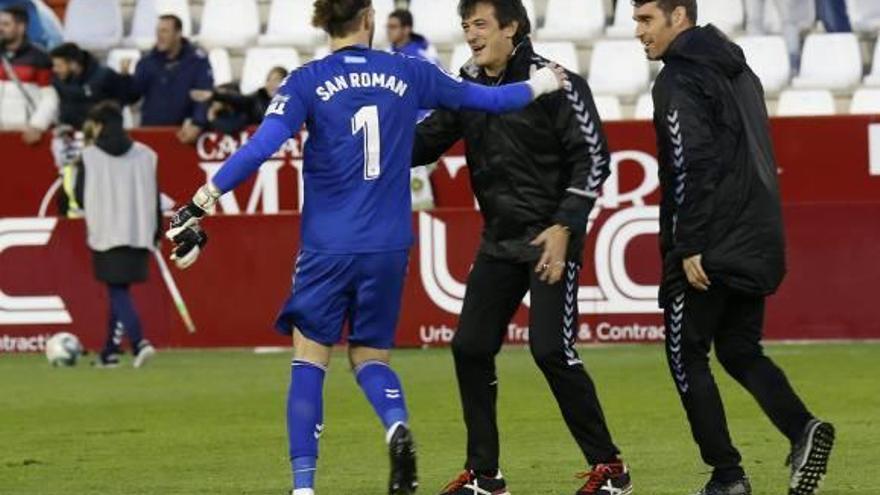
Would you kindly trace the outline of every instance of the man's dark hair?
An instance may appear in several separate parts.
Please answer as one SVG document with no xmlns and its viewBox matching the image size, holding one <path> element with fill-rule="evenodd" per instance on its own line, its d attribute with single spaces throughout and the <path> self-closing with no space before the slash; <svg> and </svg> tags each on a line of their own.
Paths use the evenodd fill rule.
<svg viewBox="0 0 880 495">
<path fill-rule="evenodd" d="M 365 9 L 369 8 L 372 4 L 371 0 L 315 0 L 314 5 L 314 11 L 312 21 L 313 26 L 322 29 L 333 37 L 339 37 L 344 36 L 353 32 L 358 28 L 357 24 L 360 18 L 359 14 Z"/>
<path fill-rule="evenodd" d="M 687 17 L 692 24 L 696 25 L 698 12 L 697 7 L 697 0 L 632 0 L 632 4 L 637 7 L 639 7 L 652 2 L 656 2 L 659 9 L 661 9 L 668 18 L 675 9 L 680 6 L 685 8 Z"/>
<path fill-rule="evenodd" d="M 413 17 L 410 11 L 403 9 L 397 9 L 392 12 L 389 16 L 389 18 L 396 18 L 400 22 L 402 27 L 406 27 L 413 28 Z"/>
<path fill-rule="evenodd" d="M 159 21 L 172 21 L 173 25 L 176 32 L 182 32 L 183 28 L 183 24 L 181 18 L 176 15 L 172 14 L 164 14 L 159 17 Z"/>
<path fill-rule="evenodd" d="M 285 68 L 281 66 L 274 66 L 269 70 L 268 75 L 274 74 L 278 74 L 282 78 L 286 77 L 289 73 L 289 71 Z"/>
<path fill-rule="evenodd" d="M 50 51 L 50 58 L 59 58 L 71 62 L 83 63 L 85 57 L 85 53 L 80 48 L 77 44 L 70 42 L 66 42 L 56 47 Z"/>
<path fill-rule="evenodd" d="M 118 103 L 112 100 L 105 100 L 98 103 L 89 110 L 87 114 L 86 120 L 90 120 L 101 124 L 106 128 L 115 128 L 122 129 L 123 125 L 123 121 L 122 110 Z"/>
<path fill-rule="evenodd" d="M 458 12 L 461 18 L 465 19 L 471 15 L 478 4 L 482 3 L 492 5 L 495 10 L 495 15 L 497 20 L 502 28 L 509 26 L 514 20 L 519 24 L 513 40 L 515 46 L 524 40 L 527 35 L 531 32 L 531 27 L 527 12 L 521 0 L 460 0 L 458 8 Z"/>
<path fill-rule="evenodd" d="M 12 5 L 5 8 L 1 11 L 12 16 L 16 23 L 23 24 L 27 26 L 29 23 L 29 14 L 25 6 L 16 4 L 17 5 Z"/>
</svg>

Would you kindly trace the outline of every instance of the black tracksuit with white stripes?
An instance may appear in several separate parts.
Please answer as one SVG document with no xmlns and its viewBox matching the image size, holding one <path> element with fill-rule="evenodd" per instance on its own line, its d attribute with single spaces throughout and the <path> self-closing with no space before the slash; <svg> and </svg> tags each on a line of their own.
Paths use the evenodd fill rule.
<svg viewBox="0 0 880 495">
<path fill-rule="evenodd" d="M 496 416 L 497 379 L 494 356 L 499 352 L 509 323 L 527 291 L 531 291 L 529 345 L 535 360 L 549 384 L 571 432 L 590 464 L 612 461 L 619 452 L 610 436 L 594 387 L 574 346 L 577 322 L 577 282 L 588 216 L 609 173 L 610 155 L 589 87 L 582 77 L 569 72 L 571 84 L 566 90 L 543 96 L 521 111 L 502 115 L 465 111 L 436 111 L 417 127 L 413 163 L 417 165 L 433 162 L 459 139 L 464 139 L 472 187 L 479 202 L 484 221 L 481 246 L 469 278 L 453 351 L 468 437 L 466 468 L 482 471 L 498 469 L 499 443 Z M 571 233 L 564 279 L 553 286 L 541 281 L 533 271 L 542 251 L 529 243 L 547 228 L 555 224 L 565 225 Z M 462 68 L 462 77 L 488 86 L 528 80 L 531 67 L 544 65 L 547 61 L 534 53 L 528 39 L 516 47 L 501 78 L 490 78 L 471 63 Z"/>
<path fill-rule="evenodd" d="M 741 459 L 730 438 L 719 393 L 709 367 L 708 355 L 714 342 L 717 358 L 726 371 L 751 393 L 779 430 L 792 442 L 797 440 L 811 416 L 780 369 L 764 355 L 761 344 L 765 297 L 776 290 L 785 273 L 784 238 L 777 173 L 761 83 L 747 65 L 741 49 L 712 26 L 686 30 L 675 39 L 663 57 L 664 66 L 653 88 L 661 186 L 660 240 L 664 271 L 658 300 L 665 309 L 667 353 L 670 369 L 704 461 L 715 468 L 715 479 L 728 482 L 742 475 Z M 690 287 L 683 270 L 683 259 L 702 254 L 702 266 L 712 285 L 704 292 Z"/>
</svg>

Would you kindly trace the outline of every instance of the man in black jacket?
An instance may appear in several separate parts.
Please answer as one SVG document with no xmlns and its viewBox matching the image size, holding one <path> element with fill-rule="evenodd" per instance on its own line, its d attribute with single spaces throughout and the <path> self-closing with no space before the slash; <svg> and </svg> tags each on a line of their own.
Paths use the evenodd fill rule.
<svg viewBox="0 0 880 495">
<path fill-rule="evenodd" d="M 81 129 L 88 113 L 99 102 L 110 99 L 118 100 L 121 96 L 122 87 L 119 75 L 109 68 L 101 64 L 88 52 L 83 50 L 74 43 L 65 43 L 53 49 L 50 53 L 53 69 L 52 84 L 59 97 L 58 123 Z"/>
<path fill-rule="evenodd" d="M 825 472 L 834 436 L 834 427 L 813 417 L 796 394 L 781 370 L 764 355 L 761 344 L 765 297 L 775 292 L 785 273 L 784 236 L 776 170 L 762 86 L 745 61 L 742 50 L 712 26 L 696 28 L 697 0 L 634 0 L 637 34 L 649 58 L 665 62 L 653 89 L 661 184 L 660 231 L 663 274 L 658 301 L 665 310 L 667 354 L 671 371 L 704 461 L 714 468 L 712 478 L 699 493 L 707 495 L 746 495 L 752 492 L 741 465 L 741 457 L 731 442 L 718 389 L 709 369 L 708 355 L 714 340 L 717 358 L 727 372 L 753 395 L 767 415 L 792 444 L 790 495 L 812 495 Z"/>
<path fill-rule="evenodd" d="M 458 328 L 452 346 L 468 437 L 466 470 L 443 490 L 443 494 L 508 493 L 499 469 L 499 441 L 496 420 L 497 379 L 494 358 L 499 351 L 509 323 L 527 291 L 531 292 L 529 345 L 535 361 L 547 379 L 569 429 L 592 468 L 578 494 L 625 495 L 632 491 L 629 475 L 612 440 L 594 387 L 575 348 L 578 277 L 588 217 L 609 171 L 609 151 L 588 85 L 578 74 L 568 73 L 570 83 L 565 90 L 540 98 L 520 112 L 497 116 L 476 112 L 437 110 L 417 127 L 413 164 L 418 165 L 433 162 L 455 142 L 464 138 L 471 182 L 485 220 L 482 242 L 469 278 Z M 531 71 L 550 62 L 534 53 L 528 37 L 530 25 L 521 0 L 461 0 L 459 7 L 462 25 L 474 58 L 460 70 L 463 78 L 489 86 L 527 80 Z"/>
</svg>

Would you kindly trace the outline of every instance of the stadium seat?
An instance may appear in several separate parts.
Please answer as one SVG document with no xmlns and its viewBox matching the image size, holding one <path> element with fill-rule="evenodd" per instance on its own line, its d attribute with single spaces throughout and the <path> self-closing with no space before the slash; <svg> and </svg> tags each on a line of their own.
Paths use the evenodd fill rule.
<svg viewBox="0 0 880 495">
<path fill-rule="evenodd" d="M 804 116 L 833 115 L 835 112 L 835 104 L 833 96 L 831 92 L 827 90 L 785 90 L 780 95 L 777 113 L 778 116 Z"/>
<path fill-rule="evenodd" d="M 311 26 L 311 16 L 303 14 L 311 12 L 313 1 L 309 0 L 273 0 L 270 7 L 266 33 L 258 38 L 258 44 L 265 46 L 281 46 L 292 45 L 298 47 L 311 48 L 321 43 L 325 37 L 324 31 Z M 376 26 L 383 26 L 384 22 Z M 377 17 L 377 23 L 381 22 Z"/>
<path fill-rule="evenodd" d="M 863 84 L 867 86 L 880 86 L 880 43 L 876 43 L 871 66 L 871 72 L 863 79 Z"/>
<path fill-rule="evenodd" d="M 784 39 L 780 36 L 743 36 L 736 41 L 743 50 L 748 64 L 760 79 L 766 93 L 774 95 L 782 91 L 789 82 L 791 77 L 791 72 L 787 48 Z"/>
<path fill-rule="evenodd" d="M 448 68 L 450 73 L 458 74 L 462 66 L 470 60 L 472 56 L 472 52 L 469 46 L 465 43 L 460 43 L 454 46 L 451 58 L 450 64 Z"/>
<path fill-rule="evenodd" d="M 208 56 L 210 65 L 213 73 L 213 77 L 215 86 L 226 84 L 233 81 L 232 67 L 229 52 L 223 48 L 214 48 L 209 51 Z"/>
<path fill-rule="evenodd" d="M 597 111 L 602 121 L 618 121 L 623 119 L 621 103 L 616 96 L 599 95 L 594 97 L 594 101 L 596 106 Z"/>
<path fill-rule="evenodd" d="M 81 47 L 87 50 L 107 50 L 120 44 L 123 34 L 123 18 L 121 8 L 118 0 L 70 0 L 67 5 L 64 22 L 64 40 L 76 43 Z"/>
<path fill-rule="evenodd" d="M 807 37 L 803 47 L 800 74 L 793 80 L 792 87 L 799 89 L 814 89 L 847 90 L 855 86 L 862 80 L 862 63 L 861 52 L 857 36 L 852 33 L 814 33 Z"/>
<path fill-rule="evenodd" d="M 634 96 L 648 90 L 650 75 L 650 68 L 642 46 L 637 40 L 603 40 L 595 43 L 590 64 L 589 83 L 594 93 L 624 96 Z"/>
<path fill-rule="evenodd" d="M 121 64 L 123 60 L 130 59 L 132 60 L 130 71 L 133 74 L 142 55 L 140 50 L 133 48 L 114 48 L 109 51 L 107 58 L 106 65 L 110 68 L 117 72 L 121 72 Z"/>
<path fill-rule="evenodd" d="M 698 24 L 703 25 L 708 24 L 712 24 L 728 35 L 743 30 L 745 17 L 743 0 L 700 0 L 698 4 Z"/>
<path fill-rule="evenodd" d="M 654 108 L 652 96 L 650 92 L 648 93 L 644 93 L 640 95 L 635 105 L 634 118 L 636 120 L 653 120 Z"/>
<path fill-rule="evenodd" d="M 387 33 L 385 28 L 388 17 L 395 8 L 395 0 L 373 0 L 372 3 L 375 10 L 376 28 L 374 46 L 383 48 L 391 45 L 387 38 Z M 419 29 L 421 26 L 418 19 L 414 19 L 414 27 L 415 31 L 420 33 Z M 427 22 L 424 18 L 422 22 Z"/>
<path fill-rule="evenodd" d="M 849 110 L 849 114 L 880 114 L 880 88 L 859 88 L 853 95 Z"/>
<path fill-rule="evenodd" d="M 410 0 L 410 10 L 414 18 L 414 30 L 423 35 L 432 43 L 436 45 L 448 45 L 463 40 L 461 29 L 461 21 L 457 13 L 457 0 Z"/>
<path fill-rule="evenodd" d="M 534 0 L 522 0 L 524 6 L 526 10 L 530 23 L 531 32 L 534 33 L 538 30 L 538 21 L 536 13 L 536 9 Z"/>
<path fill-rule="evenodd" d="M 630 2 L 618 0 L 615 8 L 613 24 L 607 28 L 605 34 L 607 37 L 620 38 L 634 38 L 636 31 L 636 24 L 632 17 L 633 11 L 633 7 Z"/>
<path fill-rule="evenodd" d="M 201 45 L 207 48 L 219 47 L 232 48 L 244 48 L 252 43 L 257 39 L 260 29 L 260 22 L 258 6 L 255 0 L 205 0 L 201 20 L 201 27 L 198 39 Z"/>
<path fill-rule="evenodd" d="M 300 66 L 300 58 L 298 52 L 292 48 L 282 48 L 259 47 L 247 49 L 245 56 L 240 87 L 242 94 L 249 94 L 262 87 L 271 68 L 279 66 L 292 70 Z"/>
<path fill-rule="evenodd" d="M 537 39 L 548 41 L 570 41 L 582 43 L 601 37 L 605 24 L 605 15 L 604 4 L 602 0 L 548 0 L 544 26 L 537 33 Z"/>
<path fill-rule="evenodd" d="M 317 60 L 325 57 L 331 53 L 330 48 L 328 44 L 322 44 L 315 48 L 312 58 L 312 60 Z"/>
<path fill-rule="evenodd" d="M 181 19 L 183 27 L 183 34 L 188 37 L 192 35 L 192 20 L 188 0 L 138 0 L 133 15 L 131 33 L 125 41 L 125 45 L 145 49 L 151 48 L 155 42 L 155 29 L 160 15 L 169 14 L 175 15 Z"/>
<path fill-rule="evenodd" d="M 580 73 L 580 69 L 576 47 L 572 42 L 559 41 L 557 42 L 535 42 L 533 46 L 535 53 L 542 56 L 575 73 Z"/>
</svg>

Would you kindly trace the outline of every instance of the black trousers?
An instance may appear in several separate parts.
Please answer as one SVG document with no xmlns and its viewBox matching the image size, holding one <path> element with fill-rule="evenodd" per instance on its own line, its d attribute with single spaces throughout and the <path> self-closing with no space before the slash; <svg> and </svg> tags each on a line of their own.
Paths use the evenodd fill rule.
<svg viewBox="0 0 880 495">
<path fill-rule="evenodd" d="M 666 350 L 671 372 L 689 421 L 694 439 L 698 445 L 704 462 L 715 468 L 715 478 L 728 478 L 742 475 L 740 454 L 732 444 L 720 395 L 709 366 L 709 352 L 714 341 L 717 360 L 735 380 L 752 394 L 771 421 L 791 442 L 797 440 L 812 417 L 789 383 L 783 372 L 765 355 L 761 344 L 765 302 L 763 297 L 746 295 L 715 284 L 706 293 L 690 289 L 676 296 L 665 306 Z"/>
<path fill-rule="evenodd" d="M 569 430 L 591 465 L 613 460 L 619 451 L 612 441 L 594 386 L 574 348 L 578 313 L 576 296 L 579 267 L 574 261 L 567 264 L 564 279 L 553 285 L 540 281 L 533 270 L 534 263 L 515 263 L 479 255 L 469 276 L 459 326 L 452 345 L 468 440 L 466 468 L 480 471 L 497 469 L 499 465 L 499 438 L 496 420 L 496 404 L 498 385 L 494 358 L 500 349 L 509 324 L 527 291 L 531 290 L 531 304 L 529 328 L 529 343 L 532 356 L 548 382 Z"/>
</svg>

